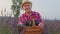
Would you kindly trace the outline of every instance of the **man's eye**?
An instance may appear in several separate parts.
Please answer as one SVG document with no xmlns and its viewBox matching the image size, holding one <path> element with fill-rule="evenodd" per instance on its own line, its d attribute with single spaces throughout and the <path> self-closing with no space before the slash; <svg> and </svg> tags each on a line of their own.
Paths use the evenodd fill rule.
<svg viewBox="0 0 60 34">
<path fill-rule="evenodd" d="M 27 6 L 29 6 L 28 4 Z"/>
<path fill-rule="evenodd" d="M 26 6 L 27 5 L 23 6 L 26 7 Z"/>
<path fill-rule="evenodd" d="M 25 7 L 27 6 L 31 6 L 29 5 L 25 5 Z"/>
</svg>

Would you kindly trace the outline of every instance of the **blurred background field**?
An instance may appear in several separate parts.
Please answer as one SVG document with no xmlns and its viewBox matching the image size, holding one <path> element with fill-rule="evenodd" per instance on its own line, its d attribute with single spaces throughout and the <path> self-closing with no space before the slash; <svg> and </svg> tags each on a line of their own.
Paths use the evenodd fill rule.
<svg viewBox="0 0 60 34">
<path fill-rule="evenodd" d="M 17 20 L 15 18 L 11 17 L 0 17 L 0 34 L 18 34 L 17 25 Z M 45 29 L 44 30 L 44 34 L 60 34 L 60 20 L 55 20 L 57 19 L 53 20 L 44 19 L 43 22 L 44 20 Z"/>
<path fill-rule="evenodd" d="M 36 11 L 40 13 L 43 18 L 44 26 L 45 24 L 44 34 L 60 34 L 60 0 L 31 0 L 33 4 L 32 9 L 34 11 Z M 24 12 L 20 10 L 22 10 L 20 6 L 22 2 L 22 0 L 0 0 L 0 34 L 20 34 L 18 32 L 17 25 L 18 21 L 17 23 L 17 19 L 19 15 L 20 14 Z M 23 1 L 24 1 L 25 0 L 23 0 Z M 11 11 L 11 9 L 12 9 L 12 10 Z M 14 17 L 15 17 L 15 18 L 14 19 Z M 47 19 L 46 20 L 46 18 L 47 18 Z"/>
</svg>

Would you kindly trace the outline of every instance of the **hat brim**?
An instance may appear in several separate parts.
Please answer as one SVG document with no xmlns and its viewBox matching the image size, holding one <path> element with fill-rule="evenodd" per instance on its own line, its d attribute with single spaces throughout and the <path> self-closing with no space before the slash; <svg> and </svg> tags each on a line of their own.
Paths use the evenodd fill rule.
<svg viewBox="0 0 60 34">
<path fill-rule="evenodd" d="M 26 2 L 28 1 L 25 2 L 21 4 L 21 8 L 23 8 L 24 4 L 28 4 L 27 3 L 31 4 L 32 7 L 32 2 Z"/>
</svg>

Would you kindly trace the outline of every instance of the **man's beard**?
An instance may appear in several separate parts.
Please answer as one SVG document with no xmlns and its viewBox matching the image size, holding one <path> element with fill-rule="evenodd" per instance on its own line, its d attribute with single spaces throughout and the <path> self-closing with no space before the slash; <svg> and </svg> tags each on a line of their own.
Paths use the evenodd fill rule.
<svg viewBox="0 0 60 34">
<path fill-rule="evenodd" d="M 32 8 L 25 8 L 25 10 L 30 10 Z"/>
<path fill-rule="evenodd" d="M 30 7 L 26 7 L 25 10 L 30 10 L 32 8 Z"/>
</svg>

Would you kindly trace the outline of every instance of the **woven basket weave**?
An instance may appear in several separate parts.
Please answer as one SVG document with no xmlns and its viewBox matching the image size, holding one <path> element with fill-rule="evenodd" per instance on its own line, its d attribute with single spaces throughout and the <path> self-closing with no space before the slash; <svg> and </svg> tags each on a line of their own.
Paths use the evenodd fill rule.
<svg viewBox="0 0 60 34">
<path fill-rule="evenodd" d="M 35 22 L 33 18 L 32 21 L 32 26 L 28 26 L 24 27 L 24 33 L 22 34 L 41 34 L 42 32 L 42 30 L 38 27 L 35 25 Z"/>
</svg>

